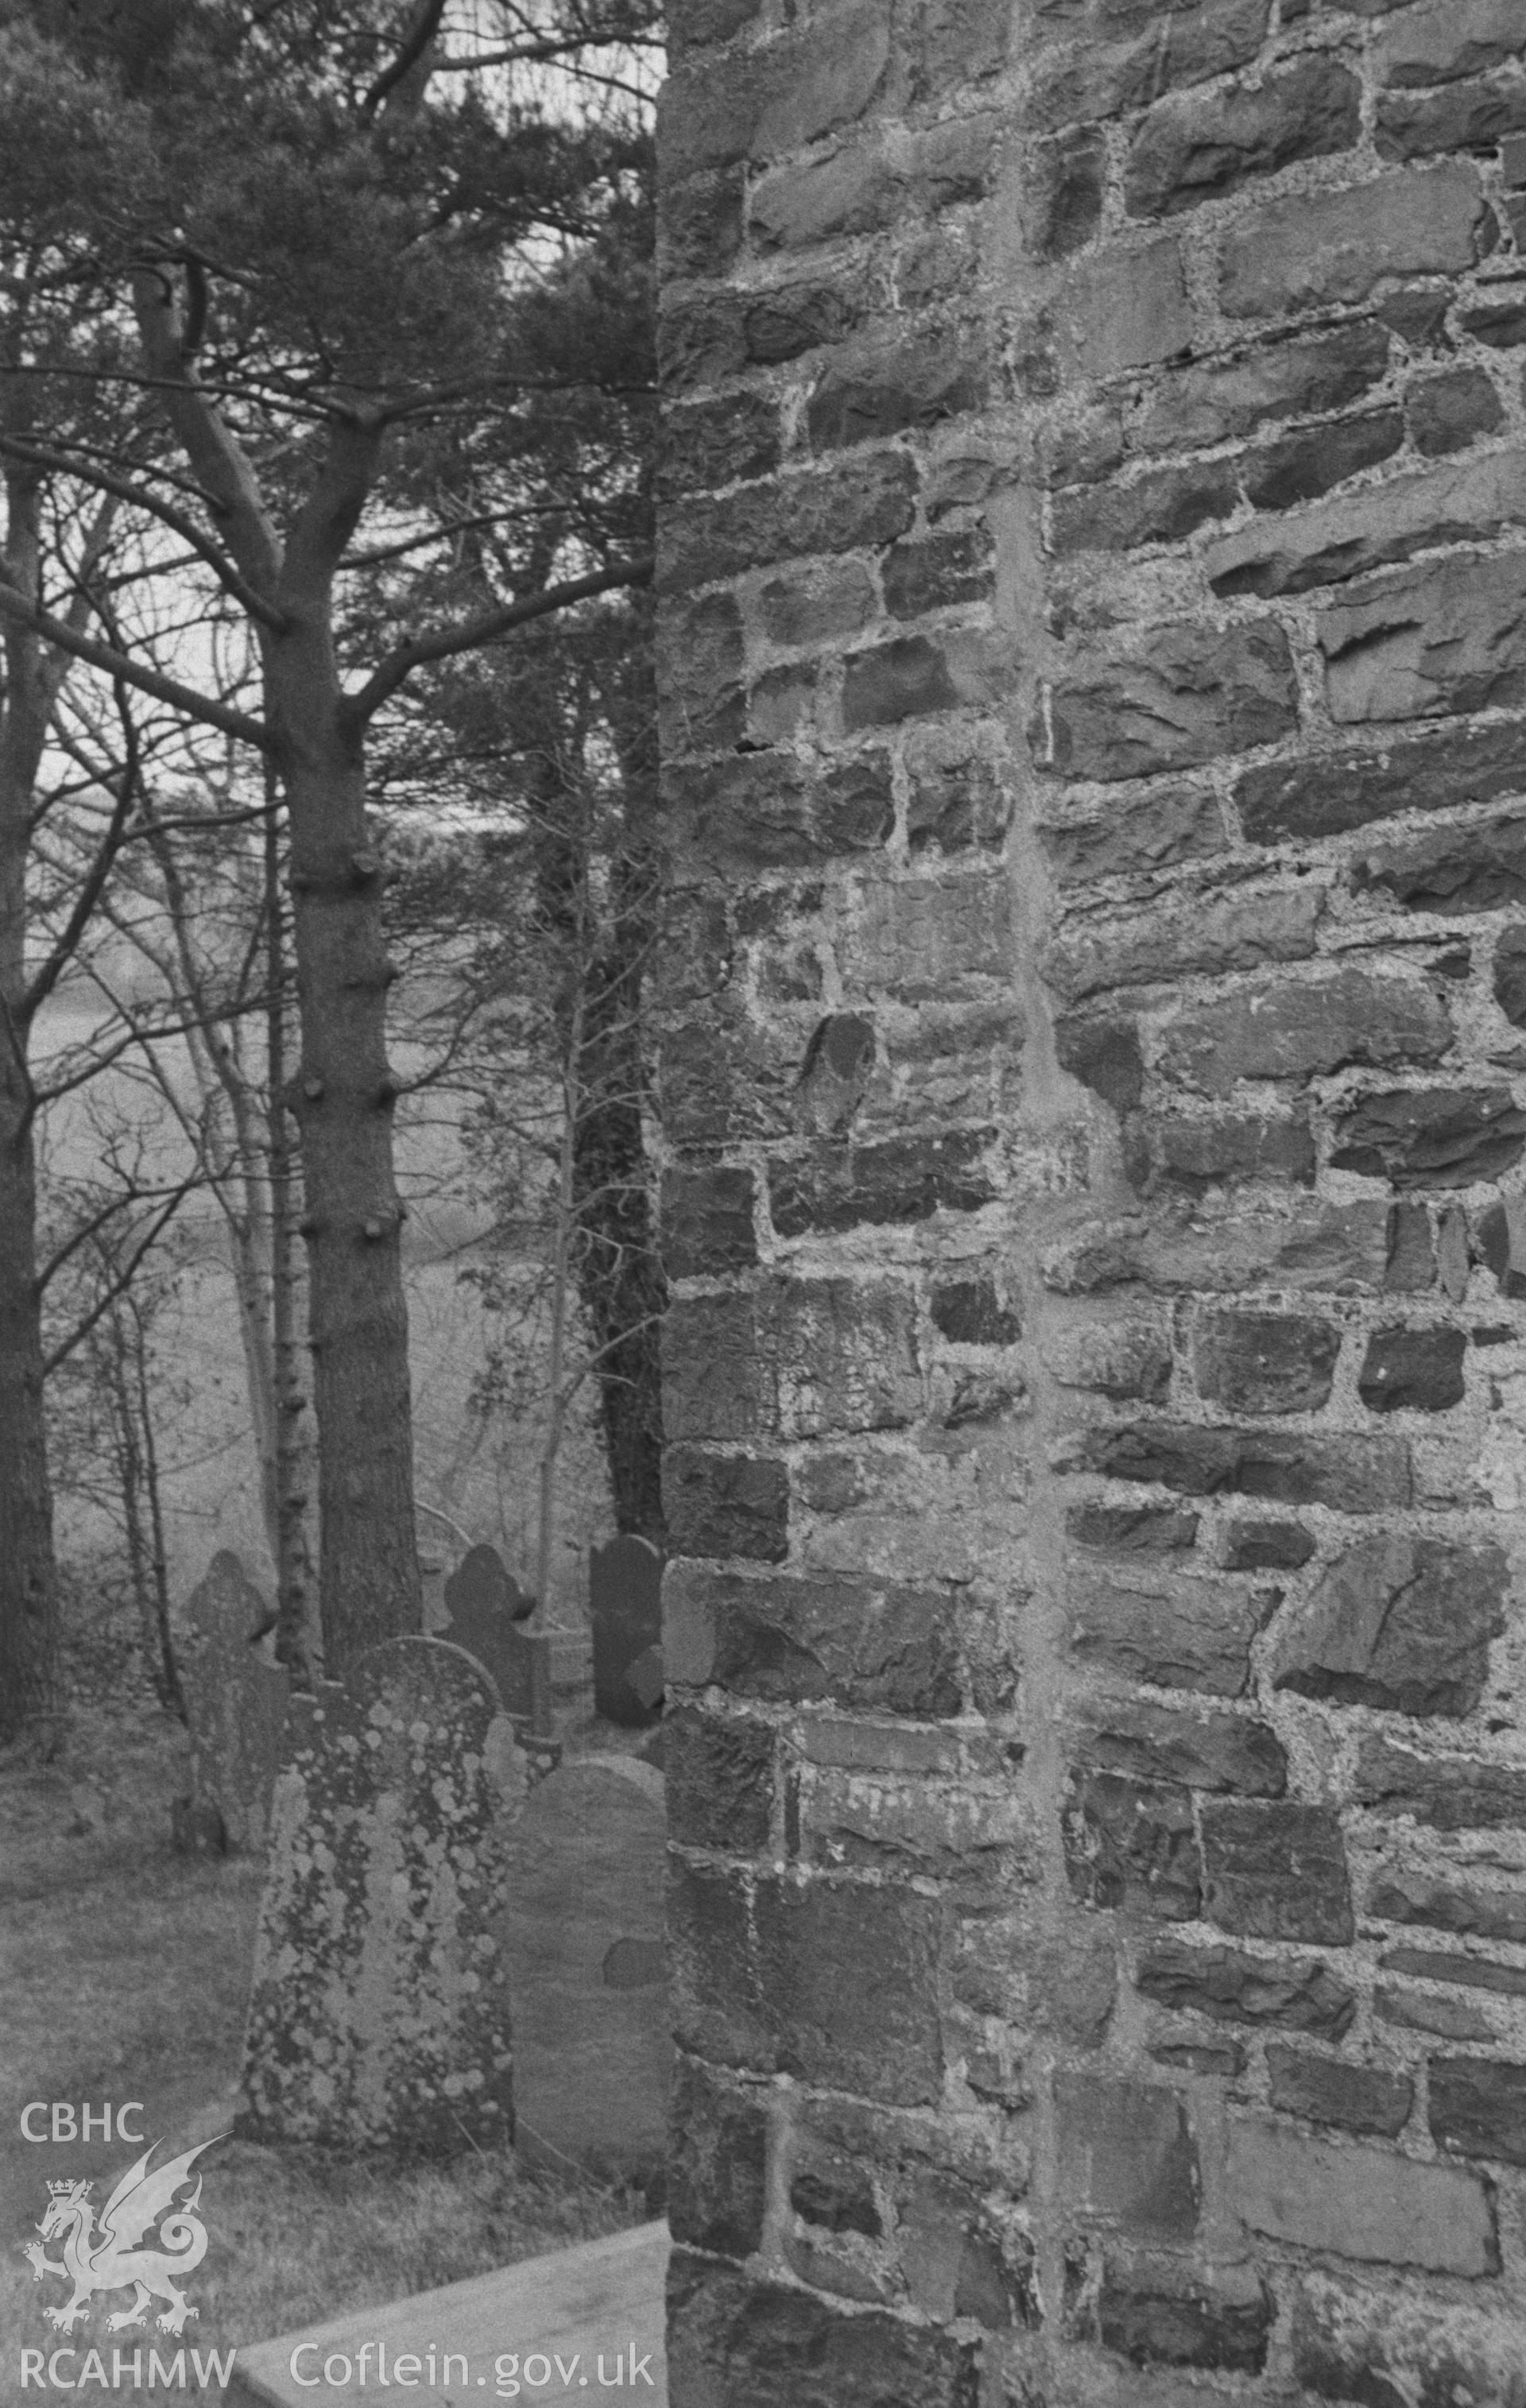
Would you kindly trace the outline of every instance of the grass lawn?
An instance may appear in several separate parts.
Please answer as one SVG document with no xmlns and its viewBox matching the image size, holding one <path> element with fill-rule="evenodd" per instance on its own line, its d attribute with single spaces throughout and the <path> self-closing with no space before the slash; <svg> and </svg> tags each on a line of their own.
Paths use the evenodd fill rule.
<svg viewBox="0 0 1526 2408">
<path fill-rule="evenodd" d="M 169 1846 L 169 1803 L 183 1784 L 178 1727 L 147 1705 L 136 1711 L 77 1710 L 65 1755 L 49 1769 L 0 1758 L 0 2408 L 61 2397 L 22 2383 L 21 2350 L 61 2344 L 41 2311 L 65 2296 L 56 2278 L 36 2285 L 20 2249 L 42 2217 L 49 2179 L 91 2173 L 98 2201 L 138 2152 L 123 2143 L 31 2146 L 21 2134 L 27 2101 L 143 2102 L 140 2128 L 166 2157 L 230 2128 L 259 1896 L 259 1870 L 244 1859 L 210 1862 L 177 1856 Z M 223 2350 L 613 2230 L 650 2213 L 641 2195 L 525 2169 L 513 2156 L 470 2156 L 438 2168 L 344 2161 L 313 2149 L 273 2150 L 226 2139 L 202 2160 L 209 2253 L 186 2286 L 200 2314 L 183 2336 L 189 2349 Z M 116 2294 L 68 2337 L 81 2354 L 64 2372 L 80 2374 L 88 2348 L 143 2350 L 144 2383 L 137 2390 L 83 2387 L 81 2399 L 170 2401 L 185 2395 L 148 2385 L 149 2349 L 175 2350 L 151 2321 L 142 2334 L 106 2335 L 105 2315 L 127 2303 Z"/>
</svg>

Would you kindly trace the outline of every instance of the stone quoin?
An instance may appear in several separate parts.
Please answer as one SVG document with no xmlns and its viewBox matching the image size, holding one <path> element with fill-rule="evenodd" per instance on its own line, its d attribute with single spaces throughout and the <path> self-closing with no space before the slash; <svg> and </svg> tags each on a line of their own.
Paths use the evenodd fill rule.
<svg viewBox="0 0 1526 2408">
<path fill-rule="evenodd" d="M 657 568 L 671 919 L 658 966 L 671 1550 L 664 1579 L 677 2120 L 669 2345 L 674 2408 L 1523 2408 L 1526 2374 L 1526 9 L 1500 0 L 675 0 L 661 127 L 664 459 Z"/>
</svg>

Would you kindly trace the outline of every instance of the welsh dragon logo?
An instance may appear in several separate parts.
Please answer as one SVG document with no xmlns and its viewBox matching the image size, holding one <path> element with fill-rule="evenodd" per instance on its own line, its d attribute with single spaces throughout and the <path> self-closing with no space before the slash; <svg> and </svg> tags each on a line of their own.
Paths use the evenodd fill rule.
<svg viewBox="0 0 1526 2408">
<path fill-rule="evenodd" d="M 208 2142 L 151 2171 L 156 2142 L 123 2175 L 105 2203 L 97 2231 L 89 2181 L 52 2181 L 38 2242 L 22 2244 L 37 2281 L 50 2273 L 73 2284 L 72 2296 L 61 2306 L 47 2306 L 43 2312 L 57 2330 L 66 2333 L 89 2315 L 92 2294 L 134 2288 L 132 2304 L 106 2318 L 108 2331 L 144 2325 L 151 2296 L 168 2303 L 156 2321 L 160 2330 L 178 2335 L 197 2313 L 176 2284 L 200 2263 L 208 2248 L 208 2233 L 196 2212 L 202 2191 L 198 2174 L 192 2196 L 169 2214 L 177 2194 L 190 2184 L 192 2163 L 213 2143 Z M 62 2235 L 62 2258 L 49 2258 L 45 2244 Z M 157 2247 L 139 2246 L 157 2222 Z"/>
</svg>

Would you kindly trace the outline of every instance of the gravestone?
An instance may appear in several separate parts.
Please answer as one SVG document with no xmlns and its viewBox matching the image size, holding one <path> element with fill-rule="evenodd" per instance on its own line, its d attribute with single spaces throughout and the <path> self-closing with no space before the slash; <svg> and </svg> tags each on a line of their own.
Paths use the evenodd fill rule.
<svg viewBox="0 0 1526 2408">
<path fill-rule="evenodd" d="M 670 2054 L 663 1930 L 666 1820 L 663 1778 L 636 1757 L 610 1755 L 568 1757 L 533 1790 L 509 1839 L 508 1906 L 503 1926 L 514 2014 L 516 2113 L 520 2151 L 550 2164 L 570 2157 L 605 2179 L 652 2183 L 664 2164 Z"/>
<path fill-rule="evenodd" d="M 527 1716 L 531 1709 L 530 1684 L 534 1645 L 532 1635 L 519 1627 L 534 1612 L 534 1599 L 523 1594 L 492 1545 L 474 1545 L 444 1584 L 444 1604 L 449 1617 L 437 1635 L 464 1649 L 484 1666 L 494 1681 L 505 1711 L 517 1718 Z"/>
<path fill-rule="evenodd" d="M 641 1537 L 624 1536 L 590 1552 L 590 1600 L 593 1633 L 596 1713 L 625 1727 L 645 1727 L 659 1719 L 660 1672 L 656 1687 L 652 1684 L 653 1652 L 661 1648 L 660 1591 L 663 1557 L 655 1547 Z"/>
<path fill-rule="evenodd" d="M 238 1555 L 222 1550 L 187 1602 L 184 1633 L 179 1643 L 179 1667 L 189 1723 L 192 1795 L 175 1810 L 177 1842 L 203 1851 L 215 1844 L 219 1822 L 223 1847 L 257 1854 L 268 1840 L 272 1792 L 281 1761 L 289 1684 L 287 1672 L 251 1640 L 270 1620 L 268 1603 L 247 1578 Z"/>
<path fill-rule="evenodd" d="M 453 1644 L 412 1635 L 390 1641 L 361 1656 L 347 1680 L 291 1699 L 283 1768 L 276 1784 L 269 1868 L 261 1911 L 237 2130 L 250 2140 L 389 2147 L 425 2157 L 510 2142 L 513 2129 L 509 1991 L 497 1924 L 503 1905 L 504 1830 L 523 1801 L 523 1770 L 510 1724 L 484 1669 Z"/>
</svg>

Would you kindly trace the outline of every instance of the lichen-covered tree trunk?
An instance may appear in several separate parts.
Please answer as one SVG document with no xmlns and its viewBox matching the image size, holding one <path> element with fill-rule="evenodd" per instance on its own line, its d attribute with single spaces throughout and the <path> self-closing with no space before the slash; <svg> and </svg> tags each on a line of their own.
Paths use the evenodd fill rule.
<svg viewBox="0 0 1526 2408">
<path fill-rule="evenodd" d="M 301 1138 L 315 1412 L 320 1431 L 320 1583 L 325 1673 L 339 1678 L 367 1645 L 422 1627 L 422 1597 L 415 1534 L 407 1317 L 401 1272 L 401 1208 L 394 1172 L 391 1130 L 396 1086 L 386 1054 L 385 1009 L 390 973 L 385 952 L 381 867 L 367 826 L 362 736 L 347 718 L 325 623 L 295 629 L 266 648 L 266 685 L 278 765 L 289 809 L 294 943 L 301 1028 L 301 1057 L 288 1094 Z"/>
</svg>

